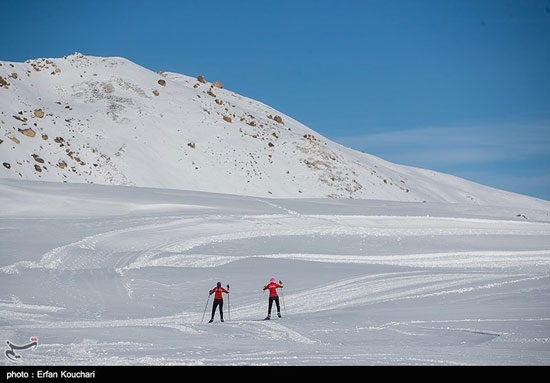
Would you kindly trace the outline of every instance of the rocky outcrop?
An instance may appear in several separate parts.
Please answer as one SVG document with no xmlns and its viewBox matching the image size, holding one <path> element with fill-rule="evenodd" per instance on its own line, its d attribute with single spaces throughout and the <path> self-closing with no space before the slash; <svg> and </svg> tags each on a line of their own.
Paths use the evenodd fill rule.
<svg viewBox="0 0 550 383">
<path fill-rule="evenodd" d="M 35 137 L 36 133 L 33 129 L 29 128 L 25 129 L 19 129 L 19 132 L 26 136 L 33 138 Z"/>
<path fill-rule="evenodd" d="M 3 88 L 8 89 L 10 85 L 11 84 L 7 82 L 4 78 L 0 76 L 0 87 Z"/>
<path fill-rule="evenodd" d="M 36 162 L 41 163 L 43 164 L 44 162 L 44 160 L 36 154 L 32 154 L 32 156 Z"/>
</svg>

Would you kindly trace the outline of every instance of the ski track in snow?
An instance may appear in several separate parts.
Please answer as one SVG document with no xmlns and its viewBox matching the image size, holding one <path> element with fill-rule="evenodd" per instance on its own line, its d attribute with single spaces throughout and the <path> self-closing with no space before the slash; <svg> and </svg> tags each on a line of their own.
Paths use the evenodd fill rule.
<svg viewBox="0 0 550 383">
<path fill-rule="evenodd" d="M 25 261 L 0 268 L 1 273 L 14 273 L 20 268 L 42 268 L 68 270 L 106 268 L 123 270 L 144 267 L 215 267 L 243 259 L 257 257 L 339 263 L 383 264 L 416 267 L 489 267 L 550 266 L 550 250 L 526 251 L 478 251 L 376 256 L 369 254 L 360 255 L 292 254 L 257 254 L 245 256 L 217 256 L 206 254 L 184 254 L 200 246 L 238 240 L 277 236 L 306 236 L 311 235 L 334 236 L 357 236 L 362 238 L 388 236 L 394 237 L 421 236 L 502 235 L 518 235 L 525 236 L 550 234 L 550 225 L 545 223 L 529 223 L 510 221 L 420 217 L 325 216 L 307 216 L 294 214 L 286 215 L 226 216 L 219 215 L 177 219 L 168 223 L 151 224 L 101 233 L 54 249 L 43 255 L 39 261 Z M 202 236 L 203 232 L 213 232 L 217 234 Z"/>
<path fill-rule="evenodd" d="M 417 299 L 446 294 L 458 294 L 475 290 L 495 288 L 507 284 L 518 283 L 534 279 L 548 279 L 550 276 L 515 278 L 511 276 L 484 274 L 479 275 L 455 274 L 431 275 L 425 272 L 410 272 L 408 273 L 387 273 L 354 278 L 340 281 L 314 289 L 284 296 L 286 308 L 292 315 L 313 313 L 321 311 L 337 310 L 358 305 L 368 305 L 407 299 Z M 184 312 L 173 315 L 160 317 L 118 320 L 68 321 L 69 322 L 41 320 L 41 316 L 33 317 L 33 324 L 17 325 L 13 328 L 53 328 L 57 329 L 131 327 L 162 327 L 174 329 L 187 334 L 199 334 L 203 331 L 192 328 L 199 322 L 202 315 L 198 312 Z M 250 321 L 265 310 L 265 302 L 233 307 L 232 320 L 227 324 L 240 324 L 244 323 L 255 326 L 260 326 L 261 336 L 267 336 L 273 339 L 280 339 L 283 333 L 285 338 L 301 343 L 311 344 L 315 341 L 287 327 L 272 321 Z M 8 319 L 11 312 L 0 310 L 0 319 Z M 45 308 L 49 311 L 58 308 Z M 21 309 L 26 307 L 16 306 Z M 34 307 L 29 308 L 34 312 Z"/>
<path fill-rule="evenodd" d="M 450 274 L 434 275 L 424 272 L 411 272 L 409 273 L 387 273 L 349 279 L 302 292 L 284 296 L 287 310 L 295 314 L 308 314 L 321 311 L 336 310 L 357 305 L 375 304 L 407 299 L 417 299 L 450 294 L 459 294 L 477 290 L 495 288 L 500 286 L 533 280 L 548 279 L 550 275 L 530 277 L 505 276 L 498 274 L 483 274 L 479 275 L 463 274 Z M 252 317 L 265 308 L 264 302 L 241 307 L 236 310 L 235 318 L 248 318 Z"/>
<path fill-rule="evenodd" d="M 336 280 L 299 291 L 284 292 L 283 314 L 289 313 L 297 318 L 318 313 L 335 312 L 368 306 L 462 295 L 540 281 L 547 285 L 550 277 L 550 250 L 475 250 L 378 255 L 365 251 L 354 254 L 331 254 L 288 252 L 216 255 L 208 253 L 208 246 L 217 246 L 237 240 L 251 241 L 282 236 L 296 238 L 307 236 L 356 237 L 366 239 L 380 237 L 420 237 L 428 239 L 438 236 L 519 236 L 527 238 L 550 235 L 550 224 L 499 220 L 438 217 L 424 217 L 317 215 L 305 215 L 270 202 L 263 201 L 271 208 L 281 209 L 283 214 L 202 214 L 194 216 L 172 216 L 167 223 L 166 217 L 159 221 L 95 234 L 50 250 L 34 261 L 23 261 L 0 268 L 4 274 L 17 274 L 29 270 L 47 270 L 56 272 L 49 275 L 50 282 L 64 288 L 59 272 L 106 270 L 118 272 L 121 287 L 111 294 L 126 294 L 128 299 L 135 300 L 135 281 L 124 277 L 128 273 L 150 268 L 179 268 L 200 269 L 219 268 L 234 262 L 256 259 L 274 259 L 289 263 L 306 262 L 346 265 L 380 265 L 404 267 L 402 271 L 374 273 Z M 190 339 L 224 335 L 230 338 L 246 336 L 285 344 L 289 342 L 304 347 L 323 346 L 321 332 L 303 329 L 294 322 L 261 321 L 255 320 L 265 312 L 266 303 L 253 298 L 231 307 L 231 320 L 226 322 L 222 334 L 216 325 L 201 324 L 202 312 L 186 311 L 165 315 L 119 319 L 78 319 L 64 316 L 67 308 L 57 306 L 25 304 L 14 297 L 10 300 L 0 300 L 0 323 L 8 323 L 11 331 L 122 329 L 131 328 L 173 331 Z M 504 331 L 493 331 L 466 324 L 477 320 L 463 319 L 431 321 L 397 321 L 356 328 L 355 331 L 388 331 L 406 337 L 426 337 L 426 331 L 454 332 L 512 343 L 533 344 L 548 344 L 550 336 L 521 337 Z M 233 364 L 256 364 L 345 363 L 349 361 L 379 364 L 461 364 L 448 359 L 400 357 L 395 354 L 310 354 L 306 356 L 288 355 L 275 351 L 268 355 L 240 353 L 218 362 Z M 98 350 L 101 344 L 109 350 L 124 345 L 127 352 L 154 347 L 148 343 L 93 343 L 68 345 L 72 353 L 71 363 L 127 364 L 129 360 L 120 354 L 106 359 Z M 212 355 L 202 359 L 198 351 L 194 356 L 188 353 L 174 358 L 132 356 L 134 364 L 217 364 Z M 145 283 L 162 290 L 170 289 L 172 285 L 140 278 L 139 283 Z M 62 354 L 63 347 L 51 343 L 42 345 L 52 355 Z M 478 319 L 477 323 L 498 323 L 499 319 Z M 550 319 L 517 319 L 542 323 Z M 46 360 L 36 356 L 32 363 L 38 364 Z M 75 299 L 82 299 L 68 289 L 67 293 Z M 79 345 L 88 351 L 77 350 Z"/>
</svg>

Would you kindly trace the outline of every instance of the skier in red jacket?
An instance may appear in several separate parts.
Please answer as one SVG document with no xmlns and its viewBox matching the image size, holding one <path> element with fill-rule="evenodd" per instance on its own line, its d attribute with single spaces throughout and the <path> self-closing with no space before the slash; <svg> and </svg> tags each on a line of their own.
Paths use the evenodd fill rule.
<svg viewBox="0 0 550 383">
<path fill-rule="evenodd" d="M 269 285 L 264 286 L 263 290 L 269 290 L 270 292 L 269 300 L 268 313 L 267 317 L 264 319 L 268 320 L 270 319 L 273 302 L 275 302 L 277 307 L 277 314 L 280 319 L 281 317 L 279 299 L 276 289 L 279 288 L 283 288 L 282 283 L 281 281 L 278 282 L 282 284 L 279 284 L 275 283 L 275 279 L 271 277 Z"/>
<path fill-rule="evenodd" d="M 223 315 L 223 300 L 222 293 L 230 294 L 229 293 L 229 291 L 225 289 L 221 286 L 221 282 L 217 282 L 217 286 L 209 292 L 210 295 L 215 294 L 213 303 L 211 321 L 210 319 L 209 323 L 212 323 L 214 319 L 216 309 L 219 305 L 219 309 L 221 322 L 224 322 Z"/>
</svg>

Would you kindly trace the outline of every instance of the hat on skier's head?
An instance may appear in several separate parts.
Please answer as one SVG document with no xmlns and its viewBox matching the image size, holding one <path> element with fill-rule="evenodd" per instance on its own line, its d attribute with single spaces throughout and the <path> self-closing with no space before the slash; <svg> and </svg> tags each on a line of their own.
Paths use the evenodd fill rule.
<svg viewBox="0 0 550 383">
<path fill-rule="evenodd" d="M 270 280 L 271 283 L 274 283 L 275 281 L 274 277 L 273 279 L 272 277 Z"/>
<path fill-rule="evenodd" d="M 217 282 L 217 287 L 221 287 L 221 282 Z"/>
</svg>

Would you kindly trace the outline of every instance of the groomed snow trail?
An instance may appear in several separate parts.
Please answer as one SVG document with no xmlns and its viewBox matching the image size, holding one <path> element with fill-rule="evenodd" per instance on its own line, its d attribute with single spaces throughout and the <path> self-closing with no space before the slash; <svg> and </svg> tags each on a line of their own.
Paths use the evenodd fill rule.
<svg viewBox="0 0 550 383">
<path fill-rule="evenodd" d="M 192 251 L 205 245 L 218 246 L 226 242 L 239 240 L 252 241 L 269 237 L 284 237 L 297 239 L 308 236 L 357 237 L 365 240 L 370 237 L 402 237 L 466 236 L 476 237 L 489 236 L 521 236 L 529 240 L 529 236 L 547 236 L 550 230 L 550 225 L 546 223 L 530 223 L 472 219 L 405 217 L 364 217 L 312 216 L 292 214 L 288 215 L 224 216 L 219 215 L 178 219 L 167 223 L 146 225 L 99 233 L 48 251 L 36 262 L 22 262 L 2 267 L 0 271 L 15 272 L 20 268 L 43 268 L 65 270 L 116 268 L 121 270 L 144 267 L 215 267 L 250 257 L 269 257 L 337 263 L 374 263 L 421 267 L 489 267 L 550 266 L 550 249 L 531 251 L 478 251 L 392 255 L 378 256 L 367 250 L 360 254 L 315 254 L 291 253 L 227 255 L 219 256 L 201 252 L 197 254 Z"/>
<path fill-rule="evenodd" d="M 524 221 L 504 212 L 500 218 L 493 208 L 479 208 L 474 218 L 465 206 L 445 207 L 446 214 L 428 204 L 405 204 L 374 214 L 358 214 L 356 201 L 314 201 L 324 214 L 308 214 L 310 201 L 280 201 L 183 192 L 132 195 L 106 188 L 102 197 L 111 202 L 105 211 L 96 208 L 91 214 L 65 216 L 62 212 L 38 217 L 13 215 L 0 219 L 0 240 L 5 251 L 1 259 L 0 336 L 16 343 L 37 335 L 40 347 L 22 356 L 27 364 L 458 364 L 549 364 L 550 352 L 550 224 L 544 220 Z M 231 285 L 231 318 L 221 325 L 217 312 L 214 324 L 208 324 L 212 298 L 206 310 L 205 323 L 200 323 L 209 291 L 217 281 Z M 261 291 L 271 276 L 284 281 L 281 299 L 283 318 L 265 322 L 267 295 Z M 125 212 L 112 217 L 108 208 L 126 203 Z M 373 211 L 379 202 L 363 201 L 363 209 Z M 64 186 L 54 186 L 51 193 L 57 195 Z M 13 250 L 23 254 L 14 263 Z M 224 309 L 227 320 L 229 304 L 226 297 Z M 90 212 L 82 198 L 83 211 Z"/>
</svg>

